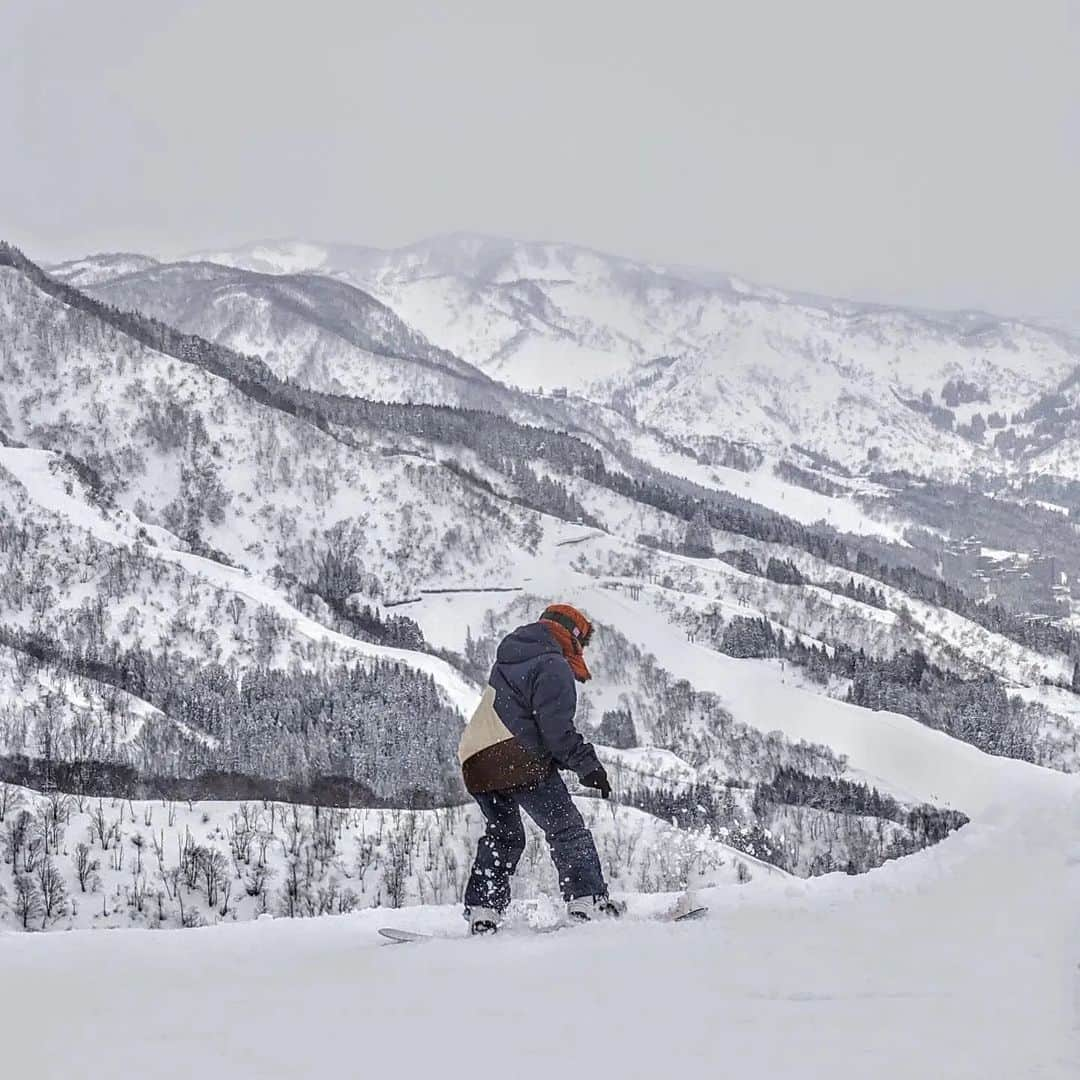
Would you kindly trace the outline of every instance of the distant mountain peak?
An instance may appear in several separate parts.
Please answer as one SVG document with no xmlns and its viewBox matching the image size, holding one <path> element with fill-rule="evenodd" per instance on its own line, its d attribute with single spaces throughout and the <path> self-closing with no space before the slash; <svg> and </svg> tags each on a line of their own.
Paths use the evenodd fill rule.
<svg viewBox="0 0 1080 1080">
<path fill-rule="evenodd" d="M 139 271 L 158 264 L 158 259 L 139 253 L 118 252 L 94 254 L 46 267 L 50 275 L 73 286 L 81 288 L 130 273 Z"/>
</svg>

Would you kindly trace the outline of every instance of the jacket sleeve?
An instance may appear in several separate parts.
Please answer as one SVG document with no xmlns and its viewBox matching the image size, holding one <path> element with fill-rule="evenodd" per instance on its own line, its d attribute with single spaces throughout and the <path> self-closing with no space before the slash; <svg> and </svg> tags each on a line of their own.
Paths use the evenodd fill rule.
<svg viewBox="0 0 1080 1080">
<path fill-rule="evenodd" d="M 593 746 L 584 739 L 574 725 L 576 706 L 576 689 L 573 676 L 567 663 L 560 657 L 544 663 L 537 672 L 533 686 L 532 704 L 542 743 L 560 768 L 573 770 L 580 778 L 601 766 Z"/>
</svg>

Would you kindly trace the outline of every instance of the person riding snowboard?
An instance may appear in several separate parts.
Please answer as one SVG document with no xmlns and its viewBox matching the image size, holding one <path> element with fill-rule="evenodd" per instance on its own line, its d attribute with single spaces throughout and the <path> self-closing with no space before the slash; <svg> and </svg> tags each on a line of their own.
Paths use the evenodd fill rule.
<svg viewBox="0 0 1080 1080">
<path fill-rule="evenodd" d="M 608 777 L 594 750 L 575 728 L 576 684 L 592 678 L 583 655 L 594 630 L 589 620 L 573 606 L 557 604 L 548 607 L 537 622 L 517 628 L 500 643 L 486 690 L 462 736 L 458 752 L 466 788 L 477 801 L 486 821 L 464 897 L 466 915 L 472 933 L 494 932 L 510 899 L 510 880 L 527 843 L 519 810 L 523 809 L 545 833 L 570 918 L 584 921 L 598 916 L 618 916 L 624 909 L 609 897 L 594 841 L 557 770 L 573 770 L 585 786 L 597 789 L 606 800 L 612 793 Z"/>
</svg>

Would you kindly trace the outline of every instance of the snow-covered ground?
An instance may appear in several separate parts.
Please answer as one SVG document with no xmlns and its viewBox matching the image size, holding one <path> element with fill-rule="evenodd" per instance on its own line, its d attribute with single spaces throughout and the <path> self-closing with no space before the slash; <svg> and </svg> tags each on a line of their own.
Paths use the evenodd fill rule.
<svg viewBox="0 0 1080 1080">
<path fill-rule="evenodd" d="M 140 523 L 134 516 L 120 509 L 105 511 L 88 503 L 72 485 L 70 477 L 57 470 L 58 455 L 50 451 L 0 447 L 0 466 L 23 485 L 36 505 L 107 543 L 131 546 L 140 531 L 158 545 L 154 550 L 161 559 L 179 565 L 194 578 L 204 581 L 210 586 L 273 610 L 290 626 L 298 639 L 337 646 L 348 656 L 399 662 L 431 676 L 442 688 L 451 704 L 465 715 L 475 706 L 476 693 L 464 678 L 446 662 L 421 652 L 373 645 L 336 632 L 297 611 L 282 594 L 259 576 L 177 548 L 179 540 L 163 528 Z"/>
<path fill-rule="evenodd" d="M 940 845 L 856 879 L 835 874 L 809 883 L 782 881 L 761 889 L 719 888 L 703 893 L 712 910 L 705 921 L 677 926 L 635 921 L 567 930 L 553 935 L 509 932 L 492 940 L 441 940 L 419 946 L 382 945 L 376 931 L 387 924 L 461 935 L 464 929 L 454 907 L 377 911 L 320 920 L 279 920 L 180 932 L 0 936 L 5 998 L 0 1020 L 7 1075 L 184 1078 L 287 1078 L 347 1075 L 474 1077 L 497 1070 L 523 1079 L 563 1074 L 629 1077 L 932 1077 L 1006 1080 L 1076 1076 L 1078 789 L 1072 778 L 983 758 L 972 771 L 1009 771 L 1011 798 Z M 630 915 L 641 915 L 670 901 L 634 899 Z"/>
</svg>

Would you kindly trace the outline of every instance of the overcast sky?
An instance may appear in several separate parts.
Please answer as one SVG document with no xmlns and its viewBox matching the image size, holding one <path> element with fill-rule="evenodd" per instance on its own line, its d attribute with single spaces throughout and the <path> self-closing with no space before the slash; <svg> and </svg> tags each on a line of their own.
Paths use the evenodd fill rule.
<svg viewBox="0 0 1080 1080">
<path fill-rule="evenodd" d="M 258 0 L 0 0 L 0 233 L 41 261 L 99 250 L 136 250 L 165 255 L 283 235 L 394 247 L 436 232 L 464 230 L 569 241 L 636 257 L 729 270 L 763 282 L 840 295 L 1058 316 L 1080 314 L 1080 4 L 1069 0 L 821 0 L 634 3 L 630 0 L 424 3 L 309 0 L 289 5 Z"/>
</svg>

